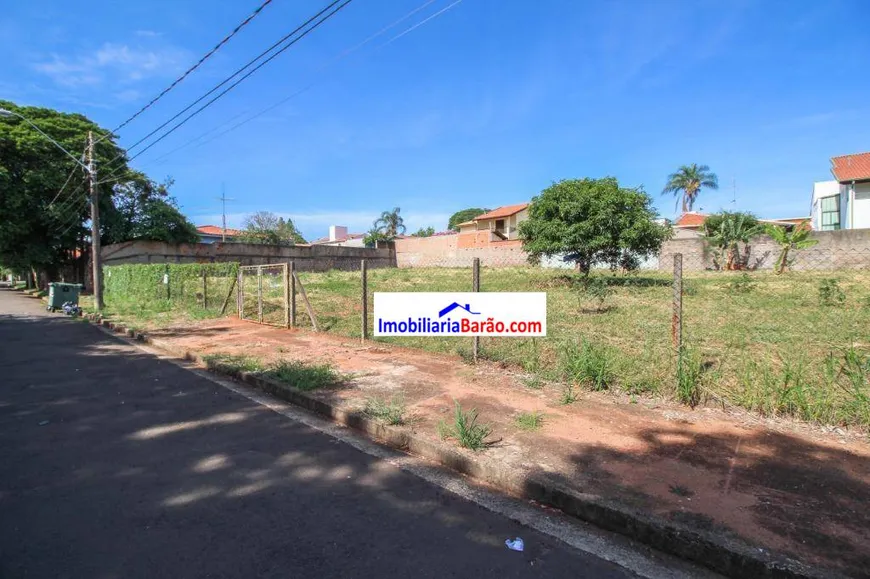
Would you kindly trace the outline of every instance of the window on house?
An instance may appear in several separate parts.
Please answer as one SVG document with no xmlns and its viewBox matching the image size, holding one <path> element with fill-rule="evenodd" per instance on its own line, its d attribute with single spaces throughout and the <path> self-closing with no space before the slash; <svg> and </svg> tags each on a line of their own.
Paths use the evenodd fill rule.
<svg viewBox="0 0 870 579">
<path fill-rule="evenodd" d="M 839 202 L 840 198 L 837 194 L 836 196 L 825 197 L 820 200 L 821 206 L 821 230 L 840 230 L 840 211 Z"/>
</svg>

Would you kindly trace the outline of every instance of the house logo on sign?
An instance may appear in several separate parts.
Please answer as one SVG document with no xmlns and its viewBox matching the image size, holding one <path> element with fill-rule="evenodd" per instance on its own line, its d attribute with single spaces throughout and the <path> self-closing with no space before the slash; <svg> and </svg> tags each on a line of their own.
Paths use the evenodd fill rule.
<svg viewBox="0 0 870 579">
<path fill-rule="evenodd" d="M 476 315 L 480 315 L 480 312 L 473 312 L 470 308 L 470 304 L 461 305 L 457 302 L 453 302 L 453 303 L 439 311 L 439 319 L 450 313 L 456 309 L 460 309 L 465 311 L 470 314 Z"/>
</svg>

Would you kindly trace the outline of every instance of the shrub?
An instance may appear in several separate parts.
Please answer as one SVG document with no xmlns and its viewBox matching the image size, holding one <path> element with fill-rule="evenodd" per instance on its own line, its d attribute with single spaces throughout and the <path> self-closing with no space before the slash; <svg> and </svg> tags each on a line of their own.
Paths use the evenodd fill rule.
<svg viewBox="0 0 870 579">
<path fill-rule="evenodd" d="M 840 286 L 838 280 L 831 278 L 825 278 L 820 281 L 818 287 L 820 304 L 823 306 L 838 306 L 843 305 L 846 299 L 846 295 Z"/>
<path fill-rule="evenodd" d="M 562 355 L 563 371 L 569 381 L 578 384 L 582 384 L 595 391 L 607 390 L 614 380 L 613 361 L 610 352 L 604 348 L 593 344 L 583 338 L 579 346 L 576 341 L 568 341 L 563 347 Z"/>
<path fill-rule="evenodd" d="M 535 412 L 531 412 L 521 413 L 515 420 L 516 426 L 522 430 L 531 431 L 539 430 L 543 425 L 544 415 L 536 410 Z"/>
<path fill-rule="evenodd" d="M 703 365 L 699 352 L 693 348 L 684 345 L 678 354 L 677 367 L 677 398 L 681 403 L 686 404 L 693 408 L 700 402 L 701 389 L 700 384 L 700 380 L 703 373 Z"/>
<path fill-rule="evenodd" d="M 604 278 L 599 276 L 594 276 L 588 278 L 583 285 L 583 290 L 587 297 L 596 304 L 596 308 L 599 312 L 605 310 L 605 301 L 614 293 L 613 290 Z"/>
<path fill-rule="evenodd" d="M 341 382 L 341 377 L 329 364 L 311 365 L 298 360 L 280 362 L 269 369 L 268 375 L 282 382 L 304 391 L 308 391 L 335 385 Z"/>
<path fill-rule="evenodd" d="M 476 409 L 472 409 L 466 413 L 463 412 L 459 402 L 455 400 L 455 408 L 453 424 L 448 426 L 444 421 L 439 422 L 438 427 L 439 434 L 442 439 L 455 438 L 460 446 L 472 450 L 479 450 L 487 446 L 485 440 L 492 432 L 491 427 L 477 423 L 478 413 Z"/>
<path fill-rule="evenodd" d="M 370 398 L 365 401 L 364 413 L 389 425 L 401 425 L 405 422 L 404 418 L 406 407 L 403 396 L 399 395 L 388 400 L 381 398 Z"/>
<path fill-rule="evenodd" d="M 731 293 L 743 293 L 743 294 L 752 292 L 755 288 L 757 284 L 748 273 L 744 272 L 739 276 L 731 280 L 728 287 Z"/>
<path fill-rule="evenodd" d="M 207 355 L 203 358 L 208 368 L 215 368 L 233 373 L 250 372 L 259 372 L 263 370 L 261 362 L 256 358 L 242 355 L 220 354 Z"/>
</svg>

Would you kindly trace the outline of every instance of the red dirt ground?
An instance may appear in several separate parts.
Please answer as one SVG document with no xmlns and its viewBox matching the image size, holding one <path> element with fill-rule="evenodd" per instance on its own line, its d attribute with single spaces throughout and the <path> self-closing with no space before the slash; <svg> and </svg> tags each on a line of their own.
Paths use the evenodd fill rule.
<svg viewBox="0 0 870 579">
<path fill-rule="evenodd" d="M 870 566 L 870 450 L 866 436 L 782 421 L 764 420 L 744 412 L 709 409 L 691 410 L 662 401 L 644 400 L 635 405 L 615 395 L 583 393 L 573 405 L 559 405 L 556 385 L 533 391 L 523 385 L 519 376 L 494 364 L 467 365 L 458 357 L 431 354 L 374 342 L 365 343 L 304 331 L 278 329 L 227 318 L 149 332 L 153 336 L 203 354 L 219 353 L 252 355 L 268 362 L 293 359 L 331 363 L 342 372 L 352 374 L 346 385 L 315 394 L 347 408 L 362 408 L 367 398 L 402 395 L 410 413 L 409 426 L 414 432 L 437 439 L 437 421 L 451 416 L 455 399 L 466 409 L 477 408 L 481 421 L 492 426 L 494 444 L 483 452 L 486 457 L 550 479 L 583 492 L 595 494 L 700 528 L 743 538 L 761 547 L 786 553 L 805 562 L 863 575 Z M 533 433 L 520 430 L 513 421 L 520 412 L 541 411 L 545 415 L 543 428 Z"/>
</svg>

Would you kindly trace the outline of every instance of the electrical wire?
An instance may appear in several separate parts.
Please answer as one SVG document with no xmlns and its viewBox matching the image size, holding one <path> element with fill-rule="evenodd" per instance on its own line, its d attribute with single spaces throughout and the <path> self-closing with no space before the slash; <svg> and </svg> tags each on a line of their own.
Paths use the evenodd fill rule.
<svg viewBox="0 0 870 579">
<path fill-rule="evenodd" d="M 341 2 L 341 0 L 334 0 L 329 4 L 296 28 L 273 44 L 268 48 L 215 86 L 169 119 L 127 148 L 125 152 L 119 154 L 107 163 L 110 164 L 145 141 L 212 94 L 281 45 L 298 33 L 312 22 Z M 300 36 L 292 41 L 244 76 L 241 80 L 249 76 L 267 62 L 291 46 L 303 36 Z M 339 10 L 345 6 L 352 0 L 345 0 L 345 4 L 340 5 Z M 314 28 L 324 21 L 322 19 Z M 336 12 L 332 12 L 327 18 L 331 16 Z M 238 82 L 230 87 L 231 90 Z M 224 91 L 218 98 L 227 91 Z"/>
<path fill-rule="evenodd" d="M 77 166 L 74 166 L 68 177 L 63 185 L 55 196 L 48 205 L 48 208 L 51 208 L 54 203 L 60 196 L 68 185 L 76 171 L 81 168 Z M 81 158 L 83 164 L 85 155 L 85 154 L 83 151 Z"/>
<path fill-rule="evenodd" d="M 198 68 L 228 42 L 243 28 L 253 20 L 273 0 L 265 0 L 244 20 L 238 25 L 216 45 L 178 78 L 143 107 L 113 130 L 111 133 L 115 133 L 135 119 L 153 105 Z"/>
<path fill-rule="evenodd" d="M 320 73 L 337 62 L 355 52 L 433 3 L 437 0 L 428 0 L 422 4 L 395 21 L 381 29 L 356 45 L 344 51 L 325 63 L 315 71 L 315 75 Z M 198 144 L 197 147 L 202 146 L 234 130 L 262 115 L 271 111 L 310 89 L 318 83 L 315 81 L 296 91 L 284 98 L 210 138 Z M 146 165 L 156 163 L 187 147 L 231 122 L 238 117 L 245 115 L 249 111 L 245 111 L 239 114 L 176 148 L 147 163 Z M 408 32 L 458 4 L 461 0 L 457 0 L 450 5 L 381 45 L 379 49 L 399 38 Z"/>
</svg>

